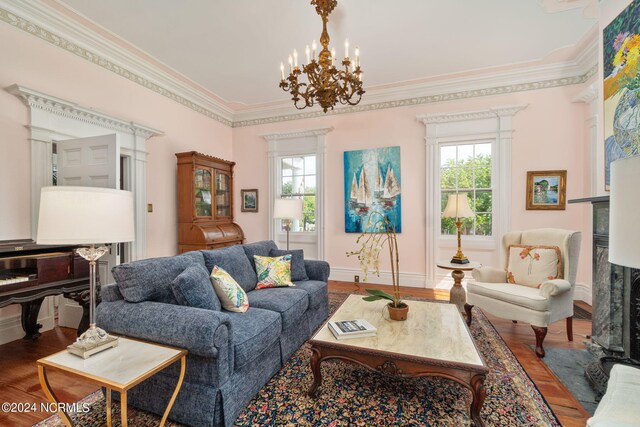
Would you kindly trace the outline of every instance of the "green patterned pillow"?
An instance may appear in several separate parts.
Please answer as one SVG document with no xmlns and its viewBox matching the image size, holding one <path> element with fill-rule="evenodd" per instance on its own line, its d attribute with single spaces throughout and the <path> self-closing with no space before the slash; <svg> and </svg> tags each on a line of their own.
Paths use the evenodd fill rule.
<svg viewBox="0 0 640 427">
<path fill-rule="evenodd" d="M 225 270 L 216 265 L 213 268 L 210 278 L 215 291 L 224 309 L 229 311 L 245 313 L 249 307 L 248 297 L 244 290 L 240 286 Z"/>
<path fill-rule="evenodd" d="M 291 262 L 292 256 L 289 254 L 277 257 L 267 257 L 254 255 L 254 257 L 258 279 L 257 289 L 276 287 L 290 287 L 295 286 L 291 280 Z"/>
</svg>

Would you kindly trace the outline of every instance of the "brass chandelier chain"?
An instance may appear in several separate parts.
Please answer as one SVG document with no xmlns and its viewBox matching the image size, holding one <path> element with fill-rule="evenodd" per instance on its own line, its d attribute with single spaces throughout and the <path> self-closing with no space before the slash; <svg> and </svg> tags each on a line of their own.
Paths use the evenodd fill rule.
<svg viewBox="0 0 640 427">
<path fill-rule="evenodd" d="M 325 113 L 339 102 L 342 104 L 357 105 L 365 92 L 362 88 L 362 72 L 360 67 L 359 48 L 355 48 L 355 57 L 353 61 L 349 58 L 349 43 L 345 40 L 345 56 L 341 63 L 341 68 L 336 67 L 336 53 L 335 48 L 330 51 L 329 46 L 330 39 L 327 29 L 328 17 L 337 5 L 337 0 L 312 0 L 311 5 L 315 6 L 316 12 L 323 20 L 323 29 L 320 39 L 322 48 L 316 60 L 316 42 L 312 42 L 312 48 L 306 47 L 306 64 L 298 65 L 298 54 L 295 49 L 288 59 L 289 65 L 289 75 L 285 79 L 284 64 L 280 65 L 281 74 L 280 87 L 291 94 L 296 108 L 301 109 L 314 106 L 317 102 Z M 298 80 L 304 73 L 306 77 L 306 82 Z"/>
</svg>

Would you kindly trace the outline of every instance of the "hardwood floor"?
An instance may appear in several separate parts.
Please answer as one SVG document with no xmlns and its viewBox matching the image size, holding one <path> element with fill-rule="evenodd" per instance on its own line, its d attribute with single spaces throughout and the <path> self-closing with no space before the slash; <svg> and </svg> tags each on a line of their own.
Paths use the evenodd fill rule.
<svg viewBox="0 0 640 427">
<path fill-rule="evenodd" d="M 75 330 L 64 328 L 56 328 L 46 332 L 35 342 L 19 340 L 0 346 L 0 403 L 7 402 L 37 404 L 38 408 L 35 412 L 12 413 L 0 412 L 0 426 L 29 427 L 50 415 L 39 410 L 39 405 L 47 402 L 39 383 L 35 361 L 40 358 L 63 349 L 75 339 Z M 531 348 L 535 343 L 535 337 L 529 325 L 496 318 L 488 315 L 489 319 L 535 383 L 564 426 L 571 427 L 584 426 L 589 415 L 579 403 L 543 362 L 539 360 Z M 550 326 L 545 342 L 545 348 L 557 347 L 568 348 L 585 348 L 584 342 L 591 331 L 591 321 L 574 319 L 574 342 L 567 341 L 564 322 L 557 322 Z M 96 386 L 52 372 L 49 376 L 51 384 L 61 401 L 72 403 L 97 390 Z M 412 288 L 402 288 L 402 294 L 418 297 L 448 300 L 448 291 Z M 388 289 L 389 286 L 330 281 L 330 289 L 354 292 L 369 288 Z M 587 305 L 583 305 L 585 309 L 590 309 Z"/>
</svg>

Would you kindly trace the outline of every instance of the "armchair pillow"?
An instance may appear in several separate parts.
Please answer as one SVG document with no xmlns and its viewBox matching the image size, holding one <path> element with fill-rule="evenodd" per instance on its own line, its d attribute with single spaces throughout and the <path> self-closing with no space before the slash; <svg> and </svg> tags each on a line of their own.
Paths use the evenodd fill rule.
<svg viewBox="0 0 640 427">
<path fill-rule="evenodd" d="M 230 311 L 243 313 L 247 311 L 249 307 L 249 301 L 247 295 L 241 286 L 223 269 L 215 265 L 212 270 L 211 276 L 210 277 L 216 294 L 220 300 L 224 309 Z"/>
<path fill-rule="evenodd" d="M 509 283 L 538 288 L 544 281 L 561 278 L 561 255 L 559 247 L 555 246 L 510 245 L 507 272 L 507 280 Z"/>
<path fill-rule="evenodd" d="M 179 304 L 192 307 L 217 311 L 221 311 L 221 304 L 215 292 L 207 270 L 203 265 L 194 263 L 186 268 L 182 273 L 175 278 L 171 284 L 172 291 Z"/>
<path fill-rule="evenodd" d="M 254 259 L 256 267 L 256 271 L 258 278 L 258 283 L 255 289 L 261 289 L 275 287 L 288 287 L 295 286 L 291 280 L 291 261 L 292 255 L 289 254 L 278 257 L 266 257 L 254 255 Z"/>
<path fill-rule="evenodd" d="M 291 280 L 295 282 L 298 281 L 304 281 L 309 280 L 309 278 L 306 271 L 304 259 L 304 253 L 302 249 L 293 250 L 289 250 L 271 249 L 269 255 L 269 256 L 274 257 L 281 256 L 289 254 L 292 256 L 291 261 Z"/>
</svg>

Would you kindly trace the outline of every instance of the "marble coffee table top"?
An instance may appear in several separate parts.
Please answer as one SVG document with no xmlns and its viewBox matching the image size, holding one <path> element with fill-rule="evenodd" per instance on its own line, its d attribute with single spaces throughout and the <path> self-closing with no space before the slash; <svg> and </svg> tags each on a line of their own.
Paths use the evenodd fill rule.
<svg viewBox="0 0 640 427">
<path fill-rule="evenodd" d="M 363 301 L 363 295 L 350 295 L 329 320 L 334 321 L 364 319 L 377 328 L 377 335 L 373 337 L 357 338 L 338 341 L 329 330 L 326 323 L 311 340 L 338 345 L 409 356 L 417 358 L 479 366 L 485 366 L 466 325 L 456 306 L 452 304 L 416 301 L 405 301 L 409 306 L 407 321 L 396 321 L 390 320 L 386 309 L 387 299 L 371 302 Z"/>
</svg>

